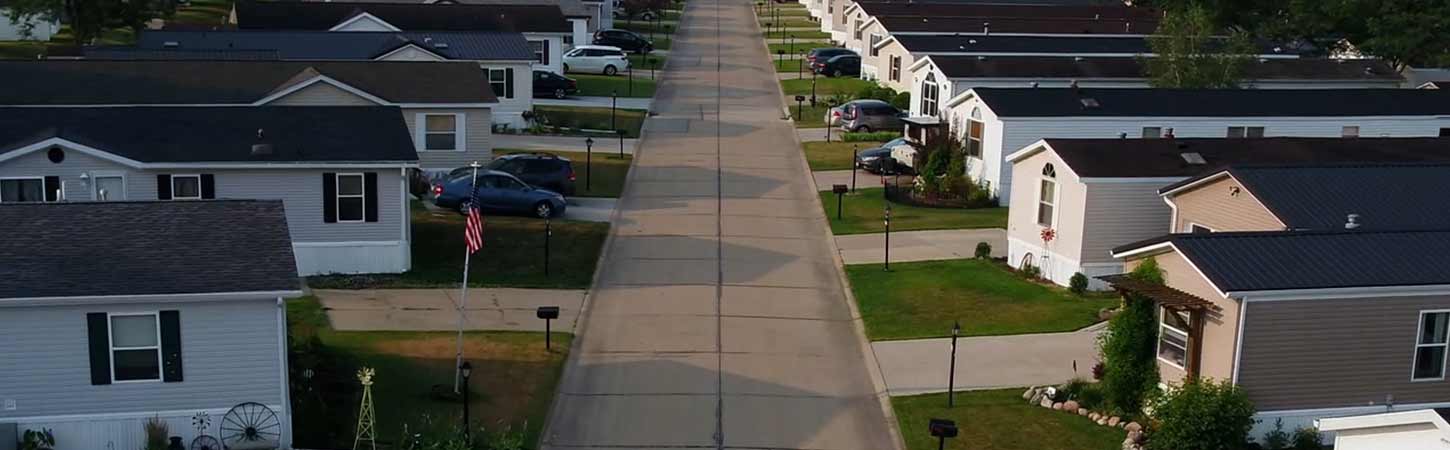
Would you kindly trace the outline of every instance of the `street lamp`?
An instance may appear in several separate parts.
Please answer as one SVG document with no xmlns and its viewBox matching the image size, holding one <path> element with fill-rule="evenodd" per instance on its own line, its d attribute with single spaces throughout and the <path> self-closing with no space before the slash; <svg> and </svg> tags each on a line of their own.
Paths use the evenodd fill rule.
<svg viewBox="0 0 1450 450">
<path fill-rule="evenodd" d="M 543 270 L 546 277 L 549 276 L 550 270 L 550 243 L 552 234 L 551 223 L 551 217 L 546 217 L 545 227 L 544 252 Z"/>
<path fill-rule="evenodd" d="M 611 90 L 611 116 L 610 114 L 611 121 L 611 130 L 618 130 L 616 123 L 617 94 L 617 90 Z"/>
<path fill-rule="evenodd" d="M 585 141 L 586 145 L 586 191 L 590 191 L 592 183 L 592 148 L 594 141 L 591 137 L 587 137 Z"/>
<path fill-rule="evenodd" d="M 851 191 L 853 194 L 856 189 L 856 179 L 858 170 L 855 166 L 855 160 L 859 152 L 859 144 L 853 145 L 851 153 L 852 165 L 853 165 L 851 175 Z M 828 134 L 828 143 L 829 141 L 829 131 L 831 127 L 827 126 Z"/>
<path fill-rule="evenodd" d="M 463 380 L 463 428 L 465 439 L 469 439 L 470 429 L 469 388 L 469 379 L 471 375 L 472 367 L 470 362 L 465 361 L 458 367 Z"/>
<path fill-rule="evenodd" d="M 885 205 L 884 218 L 885 234 L 883 268 L 884 271 L 889 271 L 889 258 L 890 240 L 891 206 L 889 202 Z"/>
<path fill-rule="evenodd" d="M 633 97 L 633 64 L 628 64 L 627 70 L 628 84 L 627 82 L 628 90 L 628 95 Z"/>
<path fill-rule="evenodd" d="M 954 321 L 951 337 L 951 350 L 949 374 L 948 393 L 948 407 L 954 407 L 954 384 L 955 364 L 957 348 L 957 342 L 961 329 L 959 321 Z"/>
<path fill-rule="evenodd" d="M 625 130 L 616 130 L 616 134 L 618 135 L 619 149 L 619 159 L 623 160 L 624 156 L 624 141 L 626 133 Z"/>
</svg>

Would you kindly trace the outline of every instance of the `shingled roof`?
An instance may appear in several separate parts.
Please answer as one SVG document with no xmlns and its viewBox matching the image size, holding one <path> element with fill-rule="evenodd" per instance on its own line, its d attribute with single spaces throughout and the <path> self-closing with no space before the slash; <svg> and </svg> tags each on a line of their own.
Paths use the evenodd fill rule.
<svg viewBox="0 0 1450 450">
<path fill-rule="evenodd" d="M 982 57 L 969 55 L 928 55 L 931 61 L 947 76 L 953 78 L 1094 79 L 1148 79 L 1140 59 L 1127 57 L 1013 56 Z M 1257 80 L 1306 80 L 1351 81 L 1371 80 L 1402 81 L 1403 77 L 1384 61 L 1369 59 L 1354 60 L 1315 58 L 1273 58 L 1245 64 L 1242 78 L 1249 84 Z"/>
<path fill-rule="evenodd" d="M 533 51 L 522 34 L 515 32 L 336 32 L 305 30 L 148 31 L 141 33 L 132 49 L 144 54 L 172 50 L 213 51 L 274 51 L 278 60 L 373 60 L 410 45 L 451 60 L 534 60 Z M 128 47 L 87 48 L 86 58 L 115 59 L 146 59 L 147 56 L 136 57 L 127 55 Z"/>
<path fill-rule="evenodd" d="M 910 15 L 944 17 L 1050 18 L 1111 19 L 1141 19 L 1156 20 L 1162 16 L 1161 10 L 1141 7 L 1130 7 L 1119 4 L 1093 5 L 1080 3 L 1112 3 L 1108 2 L 1076 2 L 1080 4 L 1062 4 L 1062 0 L 1043 1 L 1032 4 L 1010 4 L 981 2 L 925 1 L 898 0 L 894 1 L 863 1 L 855 3 L 869 16 L 893 16 Z"/>
<path fill-rule="evenodd" d="M 1158 25 L 1157 20 L 1143 19 L 1108 19 L 1051 17 L 1036 18 L 933 16 L 911 15 L 907 16 L 875 16 L 879 23 L 892 33 L 975 33 L 1028 33 L 1063 34 L 1151 34 Z"/>
<path fill-rule="evenodd" d="M 1450 91 L 1422 89 L 1168 89 L 1146 88 L 975 88 L 970 91 L 1000 117 L 1324 117 L 1347 116 L 1417 116 L 1450 114 Z"/>
<path fill-rule="evenodd" d="M 1139 178 L 1190 177 L 1215 171 L 1231 165 L 1256 164 L 1289 164 L 1450 162 L 1450 138 L 1272 138 L 1081 139 L 1048 138 L 1043 141 L 1080 177 Z M 1195 153 L 1204 160 L 1203 164 L 1192 164 L 1184 158 L 1184 153 Z"/>
<path fill-rule="evenodd" d="M 1350 214 L 1357 215 L 1358 229 L 1375 230 L 1403 230 L 1450 229 L 1450 209 L 1426 206 L 1445 203 L 1443 189 L 1450 177 L 1450 164 L 1383 164 L 1293 165 L 1262 166 L 1242 165 L 1208 173 L 1161 189 L 1161 193 L 1170 193 L 1188 186 L 1227 175 L 1236 180 L 1290 229 L 1323 230 L 1343 229 Z"/>
<path fill-rule="evenodd" d="M 360 14 L 367 13 L 405 31 L 482 31 L 567 33 L 572 31 L 572 27 L 557 4 L 543 5 L 492 4 L 482 5 L 440 3 L 427 4 L 405 3 L 330 2 L 300 1 L 241 1 L 236 4 L 237 26 L 243 29 L 268 30 L 328 30 Z"/>
<path fill-rule="evenodd" d="M 301 62 L 257 61 L 161 60 L 114 61 L 92 60 L 0 60 L 0 84 L 8 88 L 0 91 L 0 105 L 75 105 L 252 104 L 296 83 L 322 75 L 393 103 L 440 103 L 463 104 L 496 103 L 497 99 L 487 84 L 486 75 L 476 64 L 467 62 L 447 63 L 318 61 Z"/>
<path fill-rule="evenodd" d="M 336 163 L 340 162 L 395 163 L 401 166 L 418 161 L 413 141 L 398 107 L 294 106 L 270 106 L 266 107 L 222 107 L 0 108 L 0 155 L 54 138 L 60 138 L 140 163 Z M 270 154 L 253 155 L 253 144 L 271 144 Z"/>
<path fill-rule="evenodd" d="M 1147 39 L 1142 37 L 1111 37 L 1071 38 L 1042 36 L 975 35 L 894 35 L 894 39 L 907 50 L 914 53 L 1007 53 L 1016 54 L 1029 53 L 1052 54 L 1101 54 L 1132 55 L 1152 53 Z"/>
<path fill-rule="evenodd" d="M 278 200 L 219 200 L 215 201 L 14 203 L 0 204 L 0 219 L 9 235 L 23 238 L 0 239 L 0 299 L 59 297 L 297 291 L 301 289 L 282 201 Z"/>
</svg>

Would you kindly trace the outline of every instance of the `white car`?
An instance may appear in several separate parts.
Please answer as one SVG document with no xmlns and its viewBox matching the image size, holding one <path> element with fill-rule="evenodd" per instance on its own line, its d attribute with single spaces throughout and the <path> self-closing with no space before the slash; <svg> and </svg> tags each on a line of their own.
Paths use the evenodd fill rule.
<svg viewBox="0 0 1450 450">
<path fill-rule="evenodd" d="M 625 70 L 630 66 L 625 52 L 618 47 L 594 45 L 578 45 L 562 56 L 563 68 L 566 73 L 601 73 L 605 75 L 614 75 L 621 71 Z"/>
</svg>

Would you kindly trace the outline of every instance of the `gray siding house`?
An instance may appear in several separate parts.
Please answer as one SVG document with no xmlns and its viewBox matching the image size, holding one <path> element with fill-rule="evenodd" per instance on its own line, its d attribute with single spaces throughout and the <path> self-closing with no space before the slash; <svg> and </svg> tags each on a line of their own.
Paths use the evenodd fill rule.
<svg viewBox="0 0 1450 450">
<path fill-rule="evenodd" d="M 6 275 L 0 286 L 0 341 L 7 343 L 0 357 L 5 376 L 0 376 L 0 424 L 14 424 L 19 431 L 49 429 L 55 434 L 57 450 L 141 450 L 144 440 L 143 423 L 154 416 L 168 423 L 171 434 L 189 443 L 198 434 L 191 417 L 204 413 L 212 419 L 204 434 L 221 438 L 223 416 L 236 405 L 250 402 L 262 405 L 278 417 L 262 424 L 264 439 L 290 449 L 291 418 L 286 361 L 286 324 L 284 299 L 301 295 L 282 201 L 218 200 L 186 202 L 148 201 L 136 202 L 0 203 L 0 220 L 18 239 L 0 240 L 0 264 Z"/>
<path fill-rule="evenodd" d="M 0 82 L 12 88 L 0 92 L 0 106 L 44 107 L 199 106 L 396 106 L 412 137 L 420 169 L 442 173 L 475 162 L 492 159 L 492 119 L 498 101 L 487 82 L 488 73 L 469 63 L 445 63 L 422 65 L 404 62 L 133 60 L 46 60 L 38 61 L 0 61 Z"/>
<path fill-rule="evenodd" d="M 183 201 L 218 199 L 274 199 L 284 201 L 298 272 L 304 275 L 335 273 L 400 273 L 411 268 L 406 174 L 417 165 L 417 153 L 397 107 L 369 106 L 352 107 L 278 106 L 263 108 L 211 107 L 6 108 L 0 108 L 0 204 L 17 202 L 134 201 L 142 200 Z"/>
</svg>

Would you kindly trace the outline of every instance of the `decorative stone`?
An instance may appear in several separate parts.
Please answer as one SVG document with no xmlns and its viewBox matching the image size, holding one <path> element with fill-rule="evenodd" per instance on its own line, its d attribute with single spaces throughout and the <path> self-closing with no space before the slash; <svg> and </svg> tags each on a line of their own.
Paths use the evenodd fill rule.
<svg viewBox="0 0 1450 450">
<path fill-rule="evenodd" d="M 1054 402 L 1052 406 L 1052 409 L 1057 410 L 1063 410 L 1063 405 L 1065 405 L 1061 402 Z"/>
<path fill-rule="evenodd" d="M 1038 405 L 1044 408 L 1053 408 L 1053 402 L 1051 398 L 1047 396 L 1043 396 L 1043 397 Z"/>
<path fill-rule="evenodd" d="M 1098 412 L 1092 412 L 1088 415 L 1089 419 L 1094 421 L 1098 420 L 1101 416 Z"/>
<path fill-rule="evenodd" d="M 1123 427 L 1130 432 L 1139 432 L 1142 430 L 1142 426 L 1136 422 L 1129 422 Z"/>
<path fill-rule="evenodd" d="M 1041 402 L 1043 395 L 1040 391 L 1034 393 L 1032 397 L 1029 399 L 1029 403 L 1033 404 L 1037 404 Z"/>
<path fill-rule="evenodd" d="M 1077 401 L 1070 400 L 1063 403 L 1063 410 L 1070 411 L 1076 411 L 1080 406 Z"/>
<path fill-rule="evenodd" d="M 1036 386 L 1027 389 L 1022 395 L 1022 400 L 1030 400 L 1036 393 Z"/>
<path fill-rule="evenodd" d="M 1109 418 L 1107 422 L 1108 426 L 1115 427 L 1117 427 L 1121 421 L 1120 417 L 1114 416 Z"/>
<path fill-rule="evenodd" d="M 1107 418 L 1106 418 L 1101 417 L 1094 422 L 1098 424 L 1099 425 L 1106 425 L 1107 423 Z"/>
<path fill-rule="evenodd" d="M 1078 415 L 1082 416 L 1086 416 L 1089 414 L 1089 410 L 1085 408 L 1078 408 L 1076 412 L 1077 412 Z"/>
</svg>

